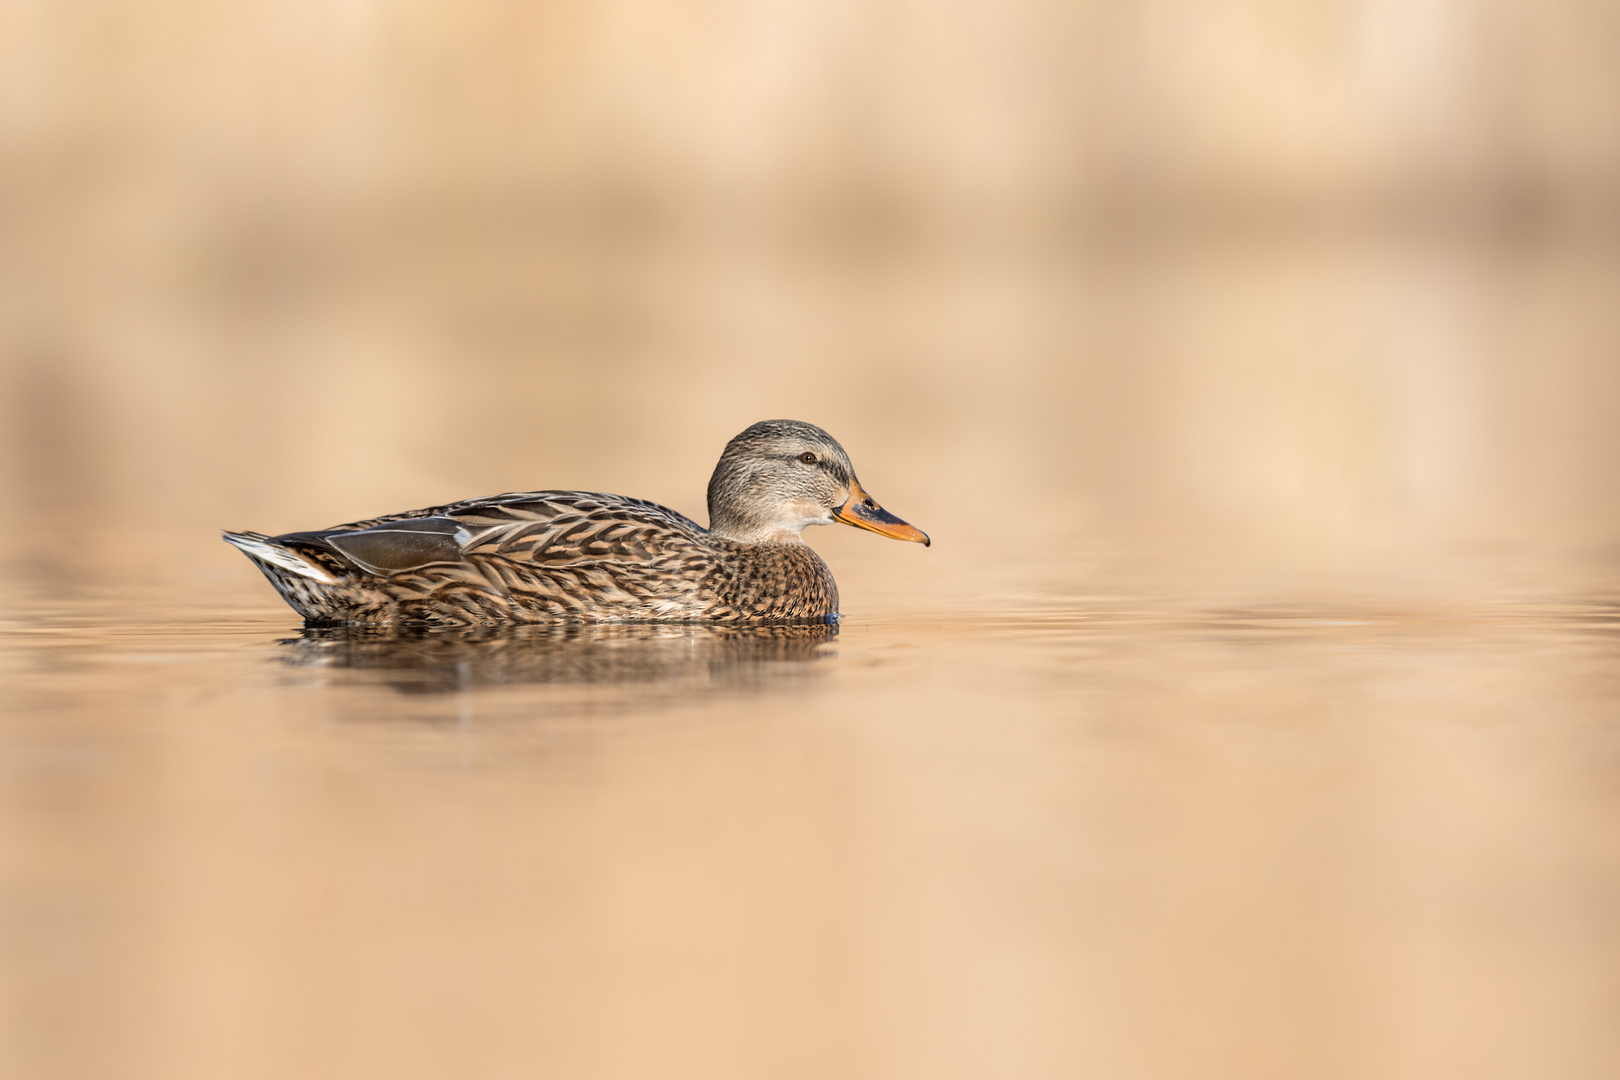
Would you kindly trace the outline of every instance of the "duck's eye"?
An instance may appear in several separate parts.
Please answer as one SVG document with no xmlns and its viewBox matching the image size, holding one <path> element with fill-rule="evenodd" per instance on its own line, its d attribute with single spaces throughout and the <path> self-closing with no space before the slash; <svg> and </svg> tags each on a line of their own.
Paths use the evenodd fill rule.
<svg viewBox="0 0 1620 1080">
<path fill-rule="evenodd" d="M 814 464 L 818 460 L 815 454 L 807 451 L 799 455 L 799 460 L 804 463 L 809 464 Z"/>
</svg>

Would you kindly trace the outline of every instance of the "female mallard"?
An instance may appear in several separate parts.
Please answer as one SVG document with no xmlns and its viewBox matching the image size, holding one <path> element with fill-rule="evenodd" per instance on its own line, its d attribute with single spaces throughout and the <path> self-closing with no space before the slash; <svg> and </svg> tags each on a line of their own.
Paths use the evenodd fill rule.
<svg viewBox="0 0 1620 1080">
<path fill-rule="evenodd" d="M 927 535 L 882 509 L 859 485 L 847 453 L 828 433 L 808 423 L 778 420 L 757 423 L 728 442 L 708 487 L 709 530 L 658 504 L 622 496 L 571 491 L 512 493 L 397 514 L 316 531 L 276 535 L 225 532 L 223 538 L 246 553 L 293 608 L 311 622 L 473 624 L 585 621 L 834 621 L 838 612 L 837 588 L 828 567 L 801 539 L 804 526 L 839 521 L 898 539 L 930 544 Z"/>
</svg>

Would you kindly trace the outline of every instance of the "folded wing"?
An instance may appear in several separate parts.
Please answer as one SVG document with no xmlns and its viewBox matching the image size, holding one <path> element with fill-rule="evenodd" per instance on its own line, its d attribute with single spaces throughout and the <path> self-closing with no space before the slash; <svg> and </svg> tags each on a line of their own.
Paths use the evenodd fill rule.
<svg viewBox="0 0 1620 1080">
<path fill-rule="evenodd" d="M 556 567 L 584 563 L 650 563 L 700 552 L 703 529 L 683 516 L 646 500 L 583 492 L 542 492 L 509 494 L 342 526 L 321 532 L 290 534 L 276 539 L 281 542 L 311 544 L 334 551 L 367 572 L 383 576 L 436 564 L 461 563 L 491 556 L 537 567 Z"/>
</svg>

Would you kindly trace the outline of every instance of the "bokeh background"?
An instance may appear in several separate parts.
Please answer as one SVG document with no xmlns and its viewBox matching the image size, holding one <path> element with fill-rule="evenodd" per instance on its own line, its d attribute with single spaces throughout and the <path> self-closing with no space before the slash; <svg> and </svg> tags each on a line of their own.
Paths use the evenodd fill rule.
<svg viewBox="0 0 1620 1080">
<path fill-rule="evenodd" d="M 1612 550 L 1620 515 L 1620 362 L 1620 6 L 1591 0 L 1146 3 L 221 4 L 12 3 L 0 13 L 0 374 L 6 436 L 2 475 L 13 532 L 112 529 L 174 574 L 240 559 L 208 535 L 216 527 L 285 531 L 496 491 L 572 486 L 653 497 L 704 521 L 703 486 L 724 439 L 756 419 L 787 415 L 823 424 L 845 442 L 878 499 L 937 535 L 936 551 L 907 564 L 938 602 L 1042 594 L 1041 559 L 1094 560 L 1094 580 L 1271 595 L 1549 585 Z M 816 535 L 876 589 L 872 538 Z"/>
<path fill-rule="evenodd" d="M 1620 4 L 1611 0 L 827 0 L 492 2 L 3 0 L 0 4 L 0 962 L 0 1073 L 59 1077 L 514 1076 L 1614 1077 L 1618 1073 L 1614 609 L 1620 514 Z M 293 639 L 295 619 L 217 529 L 289 531 L 507 490 L 576 487 L 653 498 L 703 521 L 706 478 L 729 436 L 770 416 L 815 421 L 845 442 L 870 493 L 934 537 L 929 551 L 841 528 L 810 533 L 838 576 L 847 623 L 824 661 L 737 658 L 701 634 L 554 654 L 660 668 L 637 684 L 473 676 L 554 656 L 450 649 L 430 671 Z"/>
</svg>

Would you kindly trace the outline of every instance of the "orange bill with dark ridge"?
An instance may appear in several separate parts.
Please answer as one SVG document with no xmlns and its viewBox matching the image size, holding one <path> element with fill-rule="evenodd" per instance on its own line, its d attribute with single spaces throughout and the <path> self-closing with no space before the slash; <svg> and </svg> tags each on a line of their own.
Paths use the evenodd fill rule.
<svg viewBox="0 0 1620 1080">
<path fill-rule="evenodd" d="M 839 521 L 895 539 L 931 545 L 927 534 L 885 510 L 863 490 L 857 481 L 851 480 L 850 496 L 834 515 Z"/>
</svg>

